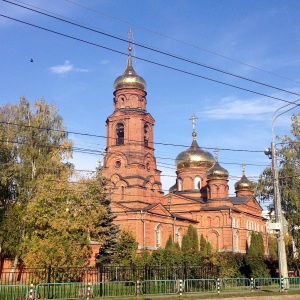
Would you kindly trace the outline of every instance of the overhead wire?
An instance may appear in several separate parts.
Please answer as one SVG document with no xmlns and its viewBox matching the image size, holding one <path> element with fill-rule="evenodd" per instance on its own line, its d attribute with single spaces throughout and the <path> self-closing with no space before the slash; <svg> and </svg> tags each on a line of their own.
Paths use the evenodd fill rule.
<svg viewBox="0 0 300 300">
<path fill-rule="evenodd" d="M 244 91 L 276 100 L 286 103 L 293 104 L 295 105 L 294 101 L 289 101 L 284 99 L 269 95 L 249 89 L 245 88 L 218 80 L 197 74 L 187 71 L 173 67 L 144 58 L 136 56 L 133 56 L 137 59 L 159 66 L 188 75 L 192 76 L 213 82 L 227 86 Z M 128 54 L 121 51 L 117 50 L 95 43 L 87 41 L 83 39 L 59 32 L 40 26 L 14 18 L 10 17 L 6 15 L 0 14 L 0 16 L 14 21 L 34 27 L 39 29 L 59 35 L 65 37 L 81 42 L 94 46 L 107 50 L 120 54 L 128 56 Z M 300 107 L 300 104 L 296 105 Z"/>
<path fill-rule="evenodd" d="M 77 151 L 85 153 L 97 154 L 101 151 L 96 150 L 92 150 L 81 148 L 77 148 Z M 263 152 L 261 151 L 246 150 L 228 149 L 230 148 L 226 149 L 221 148 L 220 150 L 237 151 L 254 152 Z M 176 146 L 187 147 L 189 146 L 183 145 L 170 144 L 160 143 L 154 143 L 156 144 L 172 146 Z M 266 95 L 264 96 L 269 97 L 276 99 L 277 100 L 283 101 L 294 104 L 293 102 L 286 101 L 282 99 L 278 98 L 277 99 L 273 97 Z M 207 149 L 215 149 L 215 147 L 211 148 L 205 147 L 202 148 Z M 83 134 L 84 135 L 92 136 L 96 136 L 97 135 Z M 68 133 L 78 134 L 80 133 L 70 132 Z M 28 24 L 34 26 L 36 25 L 30 24 Z M 128 54 L 122 53 L 120 53 L 126 55 Z M 21 20 L 16 20 L 19 21 Z M 288 92 L 290 91 L 285 91 Z M 23 22 L 22 20 L 21 22 Z M 42 29 L 44 29 L 43 27 Z M 138 59 L 140 59 L 139 57 Z M 97 137 L 99 137 L 98 135 Z"/>
<path fill-rule="evenodd" d="M 41 130 L 51 131 L 77 135 L 87 136 L 101 138 L 109 139 L 113 139 L 112 137 L 108 137 L 100 135 L 72 131 L 62 130 L 56 129 L 46 128 L 30 125 L 12 123 L 10 122 L 0 121 L 0 124 L 4 124 L 14 126 L 18 126 L 22 127 L 33 128 Z M 256 150 L 236 149 L 227 148 L 209 147 L 203 147 L 201 148 L 206 149 L 213 150 L 217 148 L 218 150 L 227 151 L 241 152 L 256 153 L 261 153 L 264 151 L 260 150 Z M 182 147 L 186 148 L 190 146 L 179 144 L 167 143 L 157 142 L 153 142 L 154 146 L 155 144 L 159 145 L 177 147 Z M 130 139 L 126 139 L 127 142 L 135 142 L 139 143 L 141 142 L 136 140 Z M 99 152 L 101 152 L 100 149 Z"/>
<path fill-rule="evenodd" d="M 80 7 L 94 12 L 119 21 L 144 30 L 155 34 L 163 37 L 177 42 L 194 48 L 217 56 L 240 64 L 260 71 L 270 74 L 274 76 L 288 80 L 292 82 L 299 83 L 299 82 L 295 80 L 269 71 L 250 64 L 245 63 L 239 60 L 226 56 L 210 50 L 195 45 L 178 39 L 156 31 L 150 29 L 145 27 L 131 22 L 100 11 L 69 0 L 64 0 L 67 2 Z M 21 3 L 25 3 L 20 1 L 14 0 Z"/>
<path fill-rule="evenodd" d="M 238 78 L 244 80 L 270 88 L 287 93 L 295 95 L 300 96 L 299 93 L 292 92 L 282 88 L 276 87 L 272 85 L 268 84 L 249 78 L 227 71 L 211 66 L 191 60 L 177 55 L 153 48 L 153 47 L 142 45 L 144 44 L 133 42 L 131 43 L 135 45 L 167 56 L 193 64 L 218 72 Z M 128 43 L 128 40 L 95 29 L 88 27 L 54 16 L 28 7 L 23 6 L 7 0 L 2 0 L 2 1 L 24 8 L 55 19 L 75 26 L 91 31 L 107 36 L 111 38 L 119 40 Z"/>
</svg>

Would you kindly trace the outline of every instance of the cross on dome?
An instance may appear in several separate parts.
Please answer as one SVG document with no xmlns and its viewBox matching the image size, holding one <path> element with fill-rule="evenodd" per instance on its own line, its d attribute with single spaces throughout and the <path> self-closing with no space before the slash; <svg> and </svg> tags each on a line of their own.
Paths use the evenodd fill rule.
<svg viewBox="0 0 300 300">
<path fill-rule="evenodd" d="M 245 166 L 247 165 L 243 164 L 241 165 L 242 167 L 242 174 L 245 175 Z"/>
<path fill-rule="evenodd" d="M 215 158 L 218 163 L 218 159 L 219 149 L 216 148 L 214 151 L 215 154 Z"/>
<path fill-rule="evenodd" d="M 194 139 L 194 141 L 197 135 L 195 131 L 195 124 L 196 124 L 195 120 L 199 118 L 194 114 L 192 114 L 191 118 L 188 120 L 192 120 L 192 126 L 193 130 L 192 135 Z"/>
<path fill-rule="evenodd" d="M 128 47 L 129 55 L 131 55 L 132 48 L 133 36 L 133 31 L 131 27 L 128 32 L 128 40 L 129 44 Z"/>
</svg>

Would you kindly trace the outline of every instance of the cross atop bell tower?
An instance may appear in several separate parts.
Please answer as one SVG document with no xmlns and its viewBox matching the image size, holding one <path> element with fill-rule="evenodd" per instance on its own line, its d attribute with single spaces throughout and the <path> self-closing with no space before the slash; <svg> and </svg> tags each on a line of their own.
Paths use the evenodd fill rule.
<svg viewBox="0 0 300 300">
<path fill-rule="evenodd" d="M 129 55 L 131 55 L 131 52 L 133 48 L 132 42 L 133 44 L 133 30 L 130 28 L 128 32 L 128 39 L 129 43 L 128 47 Z"/>
</svg>

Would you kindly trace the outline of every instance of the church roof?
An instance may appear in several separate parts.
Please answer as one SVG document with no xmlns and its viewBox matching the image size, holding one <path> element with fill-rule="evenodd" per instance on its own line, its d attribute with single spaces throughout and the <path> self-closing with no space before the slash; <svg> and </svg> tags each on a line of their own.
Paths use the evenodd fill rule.
<svg viewBox="0 0 300 300">
<path fill-rule="evenodd" d="M 251 197 L 252 196 L 246 196 L 244 197 L 231 197 L 229 198 L 230 200 L 233 204 L 243 204 L 247 202 Z"/>
<path fill-rule="evenodd" d="M 224 210 L 228 210 L 232 209 L 230 210 L 237 212 L 242 212 L 239 209 L 225 205 L 222 206 L 214 207 L 205 206 L 200 209 L 200 211 L 217 211 Z"/>
<path fill-rule="evenodd" d="M 199 223 L 199 221 L 185 217 L 175 213 L 172 213 L 173 216 L 177 218 L 176 219 L 186 220 L 191 222 L 198 223 Z"/>
</svg>

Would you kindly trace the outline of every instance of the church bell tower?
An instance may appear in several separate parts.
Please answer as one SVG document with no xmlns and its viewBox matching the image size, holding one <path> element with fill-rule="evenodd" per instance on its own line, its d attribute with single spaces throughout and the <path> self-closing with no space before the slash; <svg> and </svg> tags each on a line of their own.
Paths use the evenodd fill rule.
<svg viewBox="0 0 300 300">
<path fill-rule="evenodd" d="M 106 153 L 104 159 L 103 175 L 107 181 L 106 185 L 110 193 L 112 201 L 134 208 L 146 207 L 145 205 L 159 202 L 162 195 L 162 189 L 160 179 L 160 172 L 156 166 L 156 160 L 154 154 L 154 140 L 153 135 L 155 119 L 146 111 L 147 98 L 146 87 L 146 81 L 134 71 L 132 59 L 132 40 L 130 31 L 127 66 L 123 74 L 116 79 L 114 83 L 114 112 L 106 119 L 107 133 L 107 142 Z"/>
</svg>

